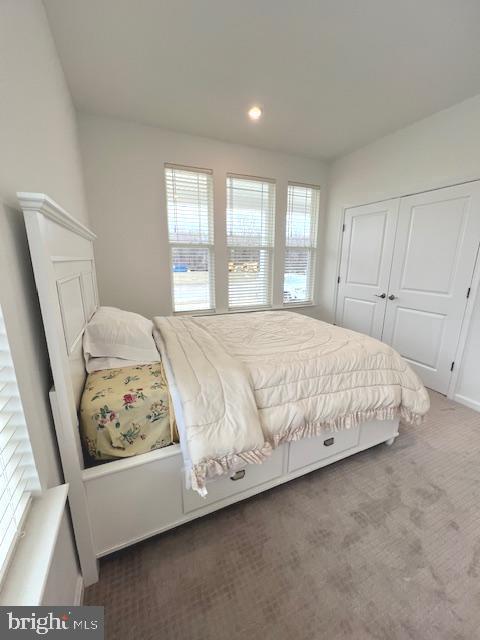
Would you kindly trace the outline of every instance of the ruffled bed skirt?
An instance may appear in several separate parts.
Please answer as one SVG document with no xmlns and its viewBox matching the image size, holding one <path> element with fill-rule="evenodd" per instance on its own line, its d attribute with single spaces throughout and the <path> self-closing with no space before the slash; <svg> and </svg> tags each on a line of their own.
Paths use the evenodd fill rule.
<svg viewBox="0 0 480 640">
<path fill-rule="evenodd" d="M 228 455 L 221 458 L 213 458 L 194 465 L 191 471 L 191 487 L 203 497 L 207 495 L 206 485 L 207 481 L 226 474 L 231 474 L 243 468 L 248 464 L 259 464 L 264 462 L 279 445 L 284 443 L 321 435 L 327 432 L 335 432 L 356 427 L 365 422 L 376 420 L 380 421 L 387 420 L 402 419 L 409 424 L 419 425 L 423 422 L 424 416 L 414 413 L 406 407 L 402 406 L 366 411 L 361 411 L 340 416 L 333 420 L 308 423 L 298 428 L 274 436 L 272 440 L 265 443 L 262 448 Z"/>
</svg>

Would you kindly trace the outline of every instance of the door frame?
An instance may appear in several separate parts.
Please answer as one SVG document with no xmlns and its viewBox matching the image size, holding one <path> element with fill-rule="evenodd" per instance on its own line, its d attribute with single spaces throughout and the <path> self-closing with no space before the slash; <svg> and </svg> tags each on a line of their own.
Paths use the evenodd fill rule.
<svg viewBox="0 0 480 640">
<path fill-rule="evenodd" d="M 451 399 L 455 399 L 457 385 L 463 359 L 468 336 L 476 300 L 479 296 L 480 286 L 480 244 L 477 248 L 477 254 L 470 287 L 470 295 L 466 300 L 466 304 L 454 361 L 455 365 L 451 377 L 447 394 L 447 398 Z"/>
<path fill-rule="evenodd" d="M 479 241 L 475 266 L 472 275 L 470 290 L 470 296 L 466 300 L 462 323 L 454 359 L 455 365 L 450 378 L 447 394 L 447 399 L 455 399 L 458 377 L 460 372 L 476 299 L 480 297 L 480 243 Z M 335 284 L 334 324 L 336 324 L 338 313 L 338 303 L 339 285 L 338 278 L 340 273 L 342 254 L 344 247 L 344 241 L 345 219 L 346 211 L 354 207 L 375 204 L 395 199 L 399 199 L 421 194 L 440 190 L 449 187 L 458 186 L 476 182 L 480 182 L 480 177 L 463 180 L 402 194 L 356 204 L 344 205 L 342 209 L 341 222 L 338 233 L 338 243 L 336 267 Z"/>
</svg>

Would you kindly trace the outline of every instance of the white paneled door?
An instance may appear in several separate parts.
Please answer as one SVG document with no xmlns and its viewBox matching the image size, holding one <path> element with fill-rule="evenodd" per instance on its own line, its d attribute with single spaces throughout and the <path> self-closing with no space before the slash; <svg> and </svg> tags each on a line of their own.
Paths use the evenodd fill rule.
<svg viewBox="0 0 480 640">
<path fill-rule="evenodd" d="M 340 325 L 376 338 L 381 339 L 382 335 L 387 298 L 391 265 L 395 239 L 399 199 L 352 208 L 346 210 L 337 310 L 337 321 Z"/>
<path fill-rule="evenodd" d="M 472 278 L 480 235 L 480 184 L 476 182 L 420 194 L 401 199 L 397 232 L 390 279 L 389 294 L 384 325 L 383 340 L 392 345 L 414 368 L 427 386 L 442 393 L 447 393 L 465 309 L 468 289 Z"/>
<path fill-rule="evenodd" d="M 467 300 L 467 294 L 471 281 L 480 239 L 480 183 L 473 182 L 379 203 L 348 209 L 345 215 L 345 226 L 337 307 L 337 320 L 340 325 L 371 335 L 390 344 L 413 366 L 427 387 L 447 394 Z"/>
</svg>

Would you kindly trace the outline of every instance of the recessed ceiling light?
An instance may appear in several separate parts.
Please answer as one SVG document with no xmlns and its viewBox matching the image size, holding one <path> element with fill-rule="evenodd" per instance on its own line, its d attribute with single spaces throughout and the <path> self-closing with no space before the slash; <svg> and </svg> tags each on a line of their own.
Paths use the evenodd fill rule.
<svg viewBox="0 0 480 640">
<path fill-rule="evenodd" d="M 260 119 L 262 115 L 262 109 L 258 106 L 253 106 L 249 109 L 248 114 L 250 119 L 255 121 Z"/>
</svg>

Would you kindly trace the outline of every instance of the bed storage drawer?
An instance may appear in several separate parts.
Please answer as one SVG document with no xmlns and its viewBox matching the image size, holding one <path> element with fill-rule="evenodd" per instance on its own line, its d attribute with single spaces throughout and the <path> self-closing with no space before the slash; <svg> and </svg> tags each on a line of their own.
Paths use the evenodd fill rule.
<svg viewBox="0 0 480 640">
<path fill-rule="evenodd" d="M 282 446 L 275 450 L 268 460 L 261 464 L 251 464 L 236 474 L 236 479 L 227 477 L 207 483 L 208 495 L 204 498 L 200 497 L 195 491 L 188 489 L 183 485 L 183 509 L 185 514 L 221 501 L 228 501 L 229 498 L 245 491 L 251 490 L 277 478 L 283 474 L 283 461 L 286 447 Z"/>
<path fill-rule="evenodd" d="M 357 427 L 336 432 L 326 432 L 319 436 L 311 438 L 307 438 L 290 444 L 288 467 L 289 472 L 294 471 L 315 463 L 320 462 L 358 445 L 360 434 L 360 427 Z"/>
</svg>

